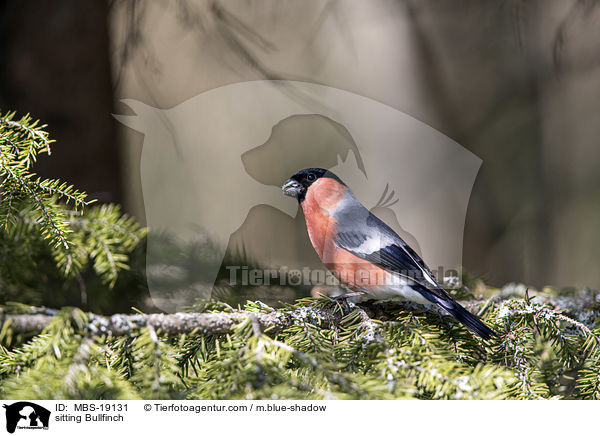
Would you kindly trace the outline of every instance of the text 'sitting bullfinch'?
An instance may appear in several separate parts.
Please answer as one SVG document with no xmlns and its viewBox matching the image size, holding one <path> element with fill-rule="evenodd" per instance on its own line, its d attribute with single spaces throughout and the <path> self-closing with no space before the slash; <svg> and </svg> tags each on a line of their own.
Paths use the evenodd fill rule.
<svg viewBox="0 0 600 436">
<path fill-rule="evenodd" d="M 345 184 L 334 174 L 322 168 L 308 168 L 298 172 L 285 182 L 282 188 L 285 195 L 296 197 L 302 208 L 311 242 L 322 261 L 347 288 L 366 294 L 370 299 L 402 299 L 424 304 L 436 304 L 482 338 L 487 339 L 495 333 L 477 317 L 469 312 L 452 298 L 438 283 L 430 270 L 416 252 L 412 249 L 388 226 L 360 203 Z"/>
</svg>

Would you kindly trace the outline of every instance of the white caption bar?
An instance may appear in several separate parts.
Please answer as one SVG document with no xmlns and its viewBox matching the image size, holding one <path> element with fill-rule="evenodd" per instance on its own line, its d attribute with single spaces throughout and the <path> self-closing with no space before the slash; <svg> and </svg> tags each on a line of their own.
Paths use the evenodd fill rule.
<svg viewBox="0 0 600 436">
<path fill-rule="evenodd" d="M 592 401 L 538 401 L 534 402 L 470 401 L 299 401 L 152 401 L 0 401 L 4 407 L 0 433 L 20 435 L 96 435 L 125 434 L 129 435 L 148 434 L 167 435 L 184 432 L 188 434 L 224 434 L 261 435 L 279 434 L 292 435 L 323 434 L 329 431 L 344 435 L 387 434 L 414 435 L 418 434 L 471 435 L 505 435 L 507 430 L 549 435 L 588 434 L 590 430 L 597 429 L 597 418 L 595 414 L 599 404 Z"/>
</svg>

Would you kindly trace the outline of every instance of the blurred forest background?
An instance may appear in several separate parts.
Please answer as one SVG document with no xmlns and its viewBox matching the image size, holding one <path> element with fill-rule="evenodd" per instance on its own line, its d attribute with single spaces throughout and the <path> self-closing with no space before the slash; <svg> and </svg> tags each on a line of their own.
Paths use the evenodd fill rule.
<svg viewBox="0 0 600 436">
<path fill-rule="evenodd" d="M 0 0 L 0 107 L 43 120 L 55 141 L 52 158 L 41 157 L 35 170 L 43 176 L 62 178 L 103 202 L 123 203 L 125 211 L 144 222 L 139 166 L 143 136 L 117 123 L 111 113 L 128 113 L 120 98 L 134 98 L 156 107 L 170 108 L 204 91 L 227 84 L 258 79 L 283 79 L 309 81 L 347 90 L 374 99 L 405 112 L 451 137 L 483 160 L 468 209 L 463 250 L 465 270 L 495 286 L 517 281 L 536 286 L 600 286 L 600 139 L 600 6 L 596 0 L 374 0 L 367 2 L 344 0 L 257 0 L 243 1 L 187 0 L 148 2 L 137 0 L 89 1 Z M 119 285 L 125 288 L 136 282 L 131 298 L 101 306 L 99 310 L 125 310 L 146 292 L 139 278 L 132 277 Z M 77 299 L 58 303 L 78 304 Z"/>
</svg>

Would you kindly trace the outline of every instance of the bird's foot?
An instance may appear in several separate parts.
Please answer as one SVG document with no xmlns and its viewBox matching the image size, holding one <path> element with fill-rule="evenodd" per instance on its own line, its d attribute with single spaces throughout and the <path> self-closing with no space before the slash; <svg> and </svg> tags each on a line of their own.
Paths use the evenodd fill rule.
<svg viewBox="0 0 600 436">
<path fill-rule="evenodd" d="M 345 299 L 353 297 L 358 297 L 363 296 L 366 294 L 364 292 L 360 291 L 352 291 L 354 292 L 350 292 L 331 297 L 333 299 L 337 299 L 342 300 L 340 299 Z"/>
<path fill-rule="evenodd" d="M 351 301 L 356 297 L 361 297 L 365 295 L 365 293 L 361 291 L 353 291 L 330 297 L 331 300 L 340 303 L 342 307 L 344 314 L 350 313 L 355 306 L 355 301 Z"/>
</svg>

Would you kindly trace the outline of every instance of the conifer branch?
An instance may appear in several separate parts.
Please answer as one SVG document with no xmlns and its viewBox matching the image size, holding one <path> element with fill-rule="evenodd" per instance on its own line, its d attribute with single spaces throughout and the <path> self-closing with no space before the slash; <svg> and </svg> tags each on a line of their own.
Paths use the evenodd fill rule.
<svg viewBox="0 0 600 436">
<path fill-rule="evenodd" d="M 109 317 L 95 314 L 89 314 L 89 323 L 85 329 L 95 335 L 134 336 L 139 328 L 150 328 L 163 334 L 171 335 L 196 333 L 218 335 L 231 333 L 236 326 L 245 320 L 255 317 L 262 331 L 272 332 L 281 330 L 294 324 L 294 318 L 298 313 L 294 312 L 286 316 L 278 310 L 270 313 L 259 313 L 247 311 L 234 311 L 230 313 L 181 313 L 167 314 L 116 314 Z M 53 320 L 53 316 L 41 314 L 5 314 L 0 318 L 0 322 L 9 324 L 14 333 L 39 334 Z"/>
<path fill-rule="evenodd" d="M 46 395 L 70 398 L 96 398 L 98 391 L 107 398 L 183 398 L 194 399 L 241 398 L 402 398 L 449 399 L 600 398 L 600 384 L 600 332 L 594 322 L 598 293 L 583 291 L 580 296 L 558 302 L 539 294 L 535 303 L 530 297 L 473 301 L 467 306 L 474 311 L 487 304 L 484 318 L 499 334 L 486 343 L 447 316 L 414 304 L 382 303 L 343 304 L 327 299 L 303 299 L 276 310 L 259 302 L 248 302 L 243 309 L 235 310 L 223 303 L 206 302 L 197 304 L 195 313 L 115 315 L 103 316 L 69 308 L 59 311 L 14 304 L 6 306 L 0 314 L 0 339 L 9 349 L 0 348 L 0 392 L 13 399 L 24 395 L 24 387 L 44 381 Z M 568 390 L 561 380 L 578 371 L 577 379 Z M 559 310 L 562 303 L 572 312 Z"/>
</svg>

